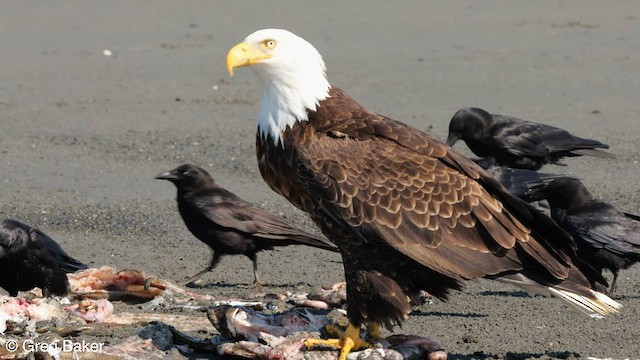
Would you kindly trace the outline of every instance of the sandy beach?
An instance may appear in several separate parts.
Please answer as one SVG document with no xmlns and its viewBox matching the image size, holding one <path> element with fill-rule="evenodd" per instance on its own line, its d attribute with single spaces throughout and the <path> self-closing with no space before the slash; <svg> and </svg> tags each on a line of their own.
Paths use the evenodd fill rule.
<svg viewBox="0 0 640 360">
<path fill-rule="evenodd" d="M 4 1 L 0 6 L 0 218 L 15 218 L 36 227 L 53 237 L 73 256 L 93 267 L 134 268 L 177 283 L 201 270 L 210 259 L 210 250 L 188 232 L 176 209 L 174 185 L 153 177 L 188 161 L 206 168 L 220 185 L 310 231 L 319 232 L 306 216 L 268 188 L 258 173 L 254 148 L 260 88 L 253 72 L 239 68 L 231 79 L 224 66 L 228 49 L 256 30 L 272 27 L 289 29 L 315 45 L 325 59 L 329 80 L 370 109 L 416 127 L 445 140 L 449 121 L 456 109 L 471 106 L 561 127 L 576 135 L 608 143 L 617 159 L 575 158 L 566 160 L 567 167 L 547 166 L 542 170 L 579 177 L 594 195 L 630 213 L 640 213 L 640 143 L 640 7 L 635 1 L 481 1 L 411 1 L 395 3 L 378 0 L 298 2 L 226 1 L 69 1 Z M 593 320 L 573 311 L 556 299 L 529 297 L 519 289 L 484 280 L 469 282 L 463 292 L 454 292 L 449 301 L 422 305 L 397 332 L 431 337 L 443 345 L 452 359 L 547 359 L 586 358 L 640 359 L 640 266 L 622 272 L 617 291 L 624 310 L 609 319 Z M 340 255 L 304 247 L 288 247 L 258 255 L 262 277 L 273 285 L 264 291 L 298 291 L 342 281 Z M 247 296 L 252 279 L 251 262 L 243 256 L 225 257 L 217 269 L 203 277 L 209 284 L 198 291 L 222 297 Z M 128 336 L 122 332 L 102 339 L 107 342 Z M 462 141 L 454 149 L 470 154 Z M 136 305 L 117 304 L 117 310 L 126 310 Z M 202 333 L 203 337 L 215 334 L 213 326 Z"/>
</svg>

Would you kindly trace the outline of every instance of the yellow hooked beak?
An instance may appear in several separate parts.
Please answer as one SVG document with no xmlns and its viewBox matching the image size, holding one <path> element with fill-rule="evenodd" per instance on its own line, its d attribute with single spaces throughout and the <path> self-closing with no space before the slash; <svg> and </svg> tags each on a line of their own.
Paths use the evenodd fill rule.
<svg viewBox="0 0 640 360">
<path fill-rule="evenodd" d="M 233 76 L 233 72 L 234 68 L 239 67 L 255 64 L 260 62 L 263 60 L 268 59 L 272 56 L 261 51 L 256 49 L 245 41 L 236 45 L 229 50 L 227 57 L 227 68 L 230 76 Z"/>
</svg>

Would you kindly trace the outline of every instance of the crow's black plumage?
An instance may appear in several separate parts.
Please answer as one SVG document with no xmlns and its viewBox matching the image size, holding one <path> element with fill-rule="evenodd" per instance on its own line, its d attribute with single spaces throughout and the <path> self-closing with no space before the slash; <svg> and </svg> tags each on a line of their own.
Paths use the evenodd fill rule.
<svg viewBox="0 0 640 360">
<path fill-rule="evenodd" d="M 498 165 L 511 167 L 538 170 L 545 164 L 557 164 L 561 158 L 585 155 L 610 158 L 614 156 L 597 148 L 605 148 L 609 146 L 595 140 L 579 138 L 562 129 L 507 116 L 492 114 L 478 108 L 466 108 L 458 111 L 451 119 L 447 141 L 447 145 L 452 146 L 460 139 L 464 141 L 473 153 L 481 157 L 493 157 Z"/>
<path fill-rule="evenodd" d="M 65 295 L 68 291 L 68 280 L 66 274 L 87 268 L 87 266 L 71 257 L 52 239 L 39 230 L 14 220 L 7 219 L 0 222 L 0 287 L 4 288 L 11 296 L 16 296 L 19 291 L 25 291 L 37 287 L 41 288 L 45 296 L 54 295 Z"/>
<path fill-rule="evenodd" d="M 539 193 L 543 191 L 545 185 L 549 184 L 553 180 L 565 176 L 557 174 L 539 172 L 535 170 L 511 168 L 510 167 L 497 165 L 494 158 L 482 158 L 480 159 L 471 159 L 477 164 L 487 171 L 493 178 L 497 180 L 512 194 L 528 202 L 543 200 L 544 194 Z"/>
<path fill-rule="evenodd" d="M 242 254 L 250 258 L 253 263 L 254 273 L 254 284 L 260 284 L 257 269 L 257 260 L 256 253 L 263 250 L 269 250 L 276 246 L 301 244 L 329 250 L 337 251 L 337 247 L 322 236 L 314 235 L 288 224 L 283 218 L 244 200 L 216 184 L 213 178 L 203 169 L 191 164 L 184 164 L 173 170 L 160 174 L 156 178 L 170 181 L 175 184 L 178 190 L 177 197 L 179 211 L 187 227 L 193 235 L 206 244 L 214 251 L 210 265 L 199 273 L 188 279 L 186 283 L 193 283 L 205 273 L 214 269 L 222 255 Z"/>
<path fill-rule="evenodd" d="M 512 194 L 531 204 L 534 208 L 548 216 L 551 216 L 550 209 L 548 202 L 545 198 L 544 190 L 547 184 L 557 178 L 563 177 L 563 175 L 548 173 L 542 173 L 535 170 L 511 168 L 505 166 L 495 165 L 495 158 L 481 158 L 472 160 L 486 170 L 491 176 L 499 182 Z"/>
<path fill-rule="evenodd" d="M 609 292 L 613 293 L 620 269 L 625 269 L 640 260 L 640 221 L 637 215 L 625 214 L 606 202 L 594 199 L 587 189 L 579 180 L 571 178 L 561 178 L 553 181 L 546 186 L 546 195 L 551 207 L 553 219 L 573 236 L 577 243 L 579 257 L 591 266 L 602 272 L 603 269 L 608 269 L 612 272 L 614 277 Z"/>
</svg>

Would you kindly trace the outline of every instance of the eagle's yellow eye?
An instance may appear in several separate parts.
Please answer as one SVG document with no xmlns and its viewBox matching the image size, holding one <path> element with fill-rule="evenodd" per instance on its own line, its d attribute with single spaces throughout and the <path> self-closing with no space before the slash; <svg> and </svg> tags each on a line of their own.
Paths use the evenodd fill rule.
<svg viewBox="0 0 640 360">
<path fill-rule="evenodd" d="M 263 45 L 266 49 L 271 50 L 275 48 L 276 46 L 276 41 L 272 39 L 268 39 L 270 40 L 265 40 L 263 43 Z"/>
</svg>

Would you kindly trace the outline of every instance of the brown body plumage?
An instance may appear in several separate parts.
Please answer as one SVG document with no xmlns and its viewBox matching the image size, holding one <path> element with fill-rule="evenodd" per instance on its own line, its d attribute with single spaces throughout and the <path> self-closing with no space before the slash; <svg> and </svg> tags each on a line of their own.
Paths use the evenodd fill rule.
<svg viewBox="0 0 640 360">
<path fill-rule="evenodd" d="M 348 289 L 348 311 L 351 320 L 357 324 L 369 319 L 390 325 L 408 315 L 420 289 L 444 298 L 449 288 L 459 289 L 459 281 L 484 277 L 510 277 L 517 272 L 546 285 L 554 285 L 588 295 L 589 281 L 578 271 L 571 272 L 574 244 L 571 238 L 548 218 L 513 196 L 474 163 L 433 138 L 409 126 L 370 112 L 351 99 L 345 92 L 333 87 L 329 98 L 320 102 L 317 111 L 310 111 L 308 121 L 298 123 L 284 131 L 280 146 L 267 136 L 257 135 L 257 155 L 261 174 L 269 186 L 312 217 L 326 235 L 336 243 L 342 252 Z"/>
</svg>

